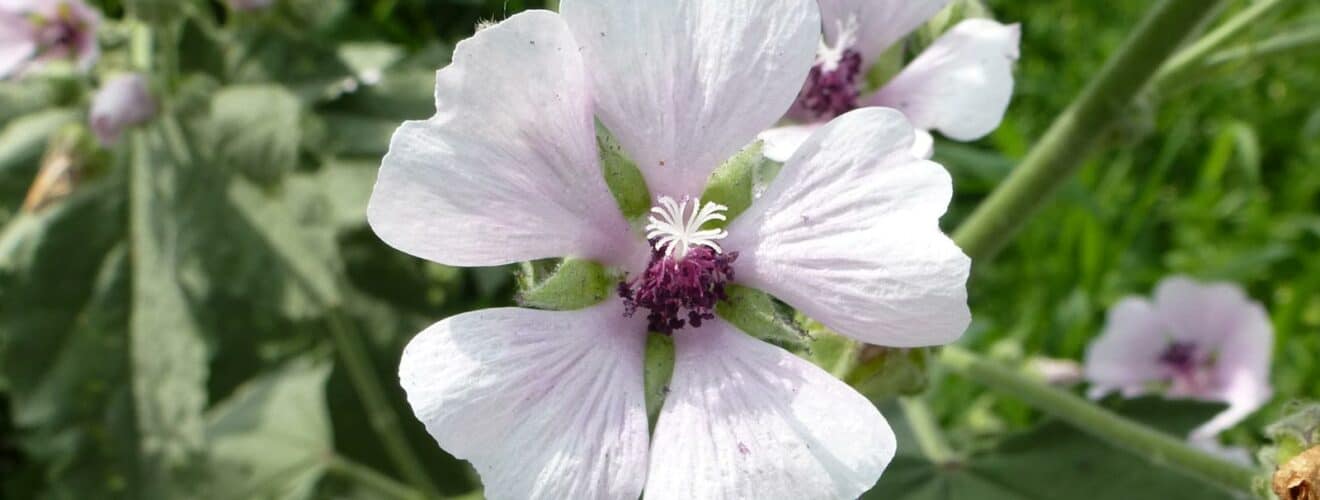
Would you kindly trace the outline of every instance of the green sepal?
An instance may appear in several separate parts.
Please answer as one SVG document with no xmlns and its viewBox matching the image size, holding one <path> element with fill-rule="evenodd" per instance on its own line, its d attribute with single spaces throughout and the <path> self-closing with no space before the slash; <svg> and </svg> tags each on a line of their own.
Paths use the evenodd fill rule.
<svg viewBox="0 0 1320 500">
<path fill-rule="evenodd" d="M 654 430 L 659 414 L 669 390 L 669 385 L 674 368 L 675 360 L 675 348 L 672 336 L 652 332 L 648 335 L 645 353 L 644 370 L 644 379 L 645 401 L 648 415 L 649 429 Z"/>
<path fill-rule="evenodd" d="M 778 170 L 778 163 L 765 158 L 763 154 L 764 142 L 758 140 L 742 150 L 718 168 L 712 175 L 701 197 L 703 202 L 714 202 L 728 207 L 726 221 L 713 221 L 706 224 L 707 229 L 723 228 L 750 206 L 756 195 L 758 187 L 764 184 L 759 180 L 768 174 L 771 178 Z"/>
<path fill-rule="evenodd" d="M 565 260 L 545 279 L 518 294 L 518 303 L 525 307 L 549 310 L 578 310 L 597 304 L 605 300 L 613 290 L 612 285 L 619 280 L 606 267 L 591 261 L 571 258 Z"/>
<path fill-rule="evenodd" d="M 598 147 L 604 178 L 621 211 L 627 220 L 641 219 L 651 208 L 651 195 L 643 175 L 611 133 L 598 121 L 596 125 Z"/>
<path fill-rule="evenodd" d="M 794 322 L 791 317 L 783 313 L 770 295 L 755 289 L 729 284 L 726 289 L 727 299 L 717 305 L 716 312 L 722 318 L 752 336 L 787 349 L 797 351 L 805 350 L 809 345 L 811 337 Z"/>
</svg>

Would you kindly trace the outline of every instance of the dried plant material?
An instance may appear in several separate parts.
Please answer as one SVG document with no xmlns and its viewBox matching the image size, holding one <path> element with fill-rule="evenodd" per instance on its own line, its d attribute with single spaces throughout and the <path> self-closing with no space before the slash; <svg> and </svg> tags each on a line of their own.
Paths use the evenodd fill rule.
<svg viewBox="0 0 1320 500">
<path fill-rule="evenodd" d="M 34 213 L 63 199 L 72 193 L 80 176 L 80 168 L 77 161 L 69 152 L 58 149 L 54 149 L 46 154 L 36 177 L 25 198 L 22 208 L 23 212 Z"/>
<path fill-rule="evenodd" d="M 1276 495 L 1283 500 L 1320 500 L 1320 446 L 1316 446 L 1297 456 L 1287 463 L 1280 467 L 1274 476 L 1273 489 Z"/>
</svg>

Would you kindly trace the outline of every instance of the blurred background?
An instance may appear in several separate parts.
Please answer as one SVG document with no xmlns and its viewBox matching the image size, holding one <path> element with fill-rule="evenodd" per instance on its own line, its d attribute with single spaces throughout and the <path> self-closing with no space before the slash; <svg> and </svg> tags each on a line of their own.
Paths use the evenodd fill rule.
<svg viewBox="0 0 1320 500">
<path fill-rule="evenodd" d="M 400 498 L 479 495 L 476 474 L 438 448 L 406 406 L 394 372 L 404 344 L 424 327 L 454 313 L 514 303 L 514 268 L 455 269 L 414 259 L 383 245 L 365 225 L 365 204 L 390 135 L 401 121 L 433 115 L 434 72 L 478 23 L 545 5 L 523 0 L 277 0 L 267 9 L 238 12 L 217 1 L 145 1 L 134 11 L 157 25 L 150 55 L 133 50 L 143 31 L 125 22 L 122 1 L 102 0 L 101 60 L 90 77 L 67 67 L 0 84 L 0 428 L 0 496 L 7 498 Z M 1106 309 L 1124 295 L 1147 295 L 1161 278 L 1174 274 L 1239 283 L 1269 310 L 1276 330 L 1274 402 L 1224 437 L 1229 444 L 1252 448 L 1290 399 L 1320 397 L 1320 47 L 1320 11 L 1314 2 L 1293 1 L 1186 71 L 1162 76 L 1113 130 L 1097 130 L 1103 148 L 992 265 L 978 266 L 970 288 L 975 321 L 962 344 L 1014 364 L 1044 357 L 1077 360 L 1103 326 Z M 1198 486 L 1048 421 L 1020 402 L 989 393 L 971 381 L 936 373 L 918 381 L 957 448 L 989 458 L 954 471 L 921 463 L 908 442 L 874 494 L 876 498 L 1061 498 L 1070 490 L 1080 498 L 1216 498 Z M 1023 23 L 1015 98 L 999 131 L 977 144 L 937 143 L 935 158 L 953 172 L 957 194 L 945 224 L 950 230 L 1001 180 L 1118 46 L 1151 3 L 1146 0 L 985 1 L 997 20 Z M 160 119 L 107 149 L 79 136 L 94 83 L 149 56 L 170 96 Z M 1216 409 L 1137 400 L 1109 405 L 1173 432 L 1184 432 Z M 902 434 L 901 411 L 885 411 Z M 1249 2 L 1229 1 L 1226 16 Z"/>
</svg>

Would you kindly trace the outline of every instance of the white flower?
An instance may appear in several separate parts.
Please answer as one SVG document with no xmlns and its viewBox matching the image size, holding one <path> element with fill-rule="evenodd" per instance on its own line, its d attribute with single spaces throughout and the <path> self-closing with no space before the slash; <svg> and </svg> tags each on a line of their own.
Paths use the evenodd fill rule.
<svg viewBox="0 0 1320 500">
<path fill-rule="evenodd" d="M 91 128 L 103 145 L 115 144 L 125 129 L 145 122 L 154 116 L 157 110 L 156 102 L 149 91 L 146 77 L 142 74 L 132 73 L 117 76 L 108 80 L 97 92 L 94 96 L 89 115 Z"/>
<path fill-rule="evenodd" d="M 783 162 L 823 122 L 858 107 L 881 106 L 901 110 L 917 129 L 916 154 L 929 158 L 934 141 L 927 131 L 936 129 L 951 139 L 963 141 L 979 139 L 997 128 L 1007 108 L 1013 89 L 1012 63 L 1018 59 L 1019 25 L 1004 25 L 988 19 L 966 19 L 950 29 L 883 86 L 869 94 L 862 92 L 868 72 L 885 51 L 942 9 L 949 0 L 819 0 L 823 18 L 823 39 L 816 64 L 787 118 L 793 124 L 763 132 L 767 157 Z"/>
<path fill-rule="evenodd" d="M 59 59 L 73 60 L 81 71 L 87 71 L 100 55 L 95 33 L 100 25 L 100 14 L 81 0 L 0 0 L 0 79 L 20 76 L 48 61 Z"/>
<path fill-rule="evenodd" d="M 618 296 L 582 310 L 557 312 L 507 308 L 470 312 L 441 321 L 419 334 L 404 351 L 399 373 L 413 410 L 442 448 L 475 464 L 489 498 L 636 498 L 644 489 L 648 498 L 855 498 L 872 486 L 895 453 L 894 434 L 874 406 L 851 388 L 793 354 L 742 333 L 710 311 L 728 282 L 754 287 L 772 294 L 837 331 L 869 343 L 905 347 L 946 343 L 960 336 L 970 320 L 965 291 L 969 260 L 937 227 L 951 197 L 951 180 L 941 166 L 912 156 L 913 129 L 897 111 L 875 108 L 843 115 L 808 139 L 762 196 L 722 232 L 702 227 L 723 217 L 723 207 L 698 201 L 710 173 L 788 110 L 814 60 L 820 20 L 814 0 L 564 0 L 561 15 L 543 11 L 522 12 L 458 44 L 451 65 L 437 73 L 437 113 L 431 120 L 405 123 L 394 136 L 368 207 L 369 224 L 384 241 L 410 254 L 449 265 L 486 266 L 564 256 L 594 260 L 627 274 Z M 644 175 L 657 209 L 649 229 L 635 230 L 622 215 L 602 176 L 595 132 L 597 118 L 609 128 Z M 674 374 L 653 436 L 649 436 L 643 389 L 644 348 L 648 330 L 670 332 L 677 346 Z"/>
<path fill-rule="evenodd" d="M 1113 391 L 1132 397 L 1162 389 L 1167 397 L 1226 402 L 1230 407 L 1192 432 L 1193 440 L 1203 440 L 1231 427 L 1261 407 L 1272 395 L 1269 374 L 1273 344 L 1273 330 L 1267 314 L 1261 305 L 1249 299 L 1238 286 L 1226 283 L 1201 284 L 1184 277 L 1170 277 L 1159 283 L 1153 302 L 1135 297 L 1124 298 L 1110 310 L 1105 330 L 1087 349 L 1084 374 L 1091 383 L 1091 396 L 1097 398 Z"/>
</svg>

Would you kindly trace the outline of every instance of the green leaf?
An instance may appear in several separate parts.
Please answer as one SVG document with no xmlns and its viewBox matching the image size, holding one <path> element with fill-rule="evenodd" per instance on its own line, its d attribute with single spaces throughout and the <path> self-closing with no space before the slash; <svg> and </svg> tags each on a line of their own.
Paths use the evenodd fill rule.
<svg viewBox="0 0 1320 500">
<path fill-rule="evenodd" d="M 675 346 L 672 336 L 656 333 L 649 333 L 645 350 L 644 373 L 644 383 L 645 397 L 649 426 L 653 431 L 666 397 L 669 392 L 669 384 L 673 373 L 675 362 Z"/>
<path fill-rule="evenodd" d="M 129 234 L 133 287 L 129 342 L 135 412 L 141 437 L 141 469 L 148 498 L 188 498 L 198 478 L 205 445 L 202 413 L 207 401 L 207 349 L 180 283 L 178 272 L 180 268 L 178 241 L 182 226 L 173 216 L 180 190 L 178 180 L 182 170 L 199 166 L 181 164 L 165 153 L 165 140 L 160 126 L 132 133 Z"/>
<path fill-rule="evenodd" d="M 898 454 L 877 484 L 863 499 L 912 500 L 963 499 L 967 498 L 1009 500 L 1049 500 L 1061 498 L 1083 498 L 1101 500 L 1160 499 L 1169 498 L 1226 499 L 1232 497 L 1209 485 L 1151 464 L 1148 459 L 1113 447 L 1063 423 L 1049 422 L 1011 437 L 993 448 L 951 464 L 934 464 L 922 456 L 912 431 L 896 405 L 886 405 L 882 410 L 898 437 Z"/>
<path fill-rule="evenodd" d="M 209 495 L 215 498 L 278 499 L 308 499 L 327 468 L 327 461 L 333 454 L 332 433 L 324 386 L 330 373 L 330 365 L 299 359 L 288 363 L 276 372 L 264 375 L 239 388 L 234 394 L 218 404 L 207 413 L 206 434 L 210 445 L 209 480 Z"/>
<path fill-rule="evenodd" d="M 644 178 L 634 161 L 628 157 L 627 153 L 608 130 L 598 122 L 597 127 L 597 139 L 603 172 L 607 184 L 625 218 L 632 220 L 641 219 L 651 209 L 651 194 Z"/>
<path fill-rule="evenodd" d="M 518 296 L 518 302 L 525 307 L 552 310 L 574 310 L 581 309 L 603 302 L 614 290 L 613 285 L 619 281 L 606 267 L 592 261 L 571 258 L 563 261 L 548 278 Z"/>
<path fill-rule="evenodd" d="M 758 290 L 736 285 L 728 285 L 726 289 L 727 299 L 717 304 L 716 311 L 719 316 L 754 337 L 791 350 L 800 350 L 806 348 L 811 339 L 792 319 L 782 312 L 772 297 Z"/>
<path fill-rule="evenodd" d="M 274 85 L 244 85 L 224 88 L 213 96 L 211 114 L 207 131 L 217 165 L 239 172 L 258 182 L 270 183 L 278 180 L 297 166 L 301 136 L 302 106 L 297 97 L 282 87 Z"/>
</svg>

